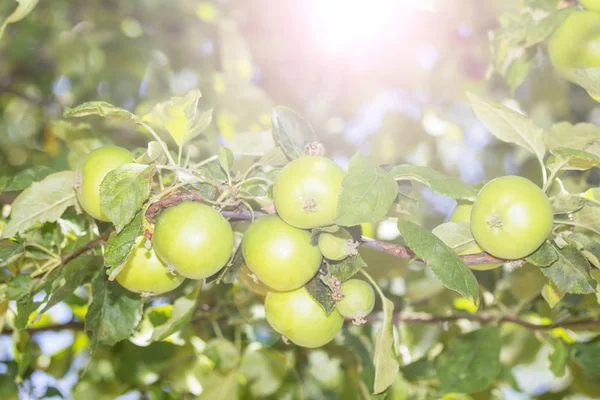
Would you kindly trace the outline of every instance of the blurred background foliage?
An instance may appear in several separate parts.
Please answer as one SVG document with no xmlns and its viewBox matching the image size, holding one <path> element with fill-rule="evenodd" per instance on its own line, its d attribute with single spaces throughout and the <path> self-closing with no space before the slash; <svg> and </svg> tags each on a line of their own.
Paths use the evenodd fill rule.
<svg viewBox="0 0 600 400">
<path fill-rule="evenodd" d="M 214 108 L 213 124 L 193 145 L 196 156 L 209 156 L 238 133 L 270 130 L 270 109 L 279 103 L 293 108 L 313 125 L 329 156 L 345 167 L 351 155 L 358 150 L 378 164 L 410 163 L 429 166 L 473 185 L 504 174 L 518 174 L 540 182 L 539 165 L 516 147 L 495 141 L 473 115 L 465 95 L 467 90 L 527 112 L 543 128 L 559 120 L 600 122 L 600 107 L 580 88 L 570 85 L 553 70 L 542 45 L 531 56 L 531 71 L 515 89 L 493 70 L 488 31 L 499 28 L 499 15 L 520 10 L 520 0 L 375 1 L 215 0 L 132 0 L 41 1 L 30 16 L 8 27 L 0 43 L 0 176 L 11 175 L 32 165 L 46 165 L 55 170 L 71 169 L 88 151 L 110 141 L 129 148 L 144 147 L 149 137 L 134 126 L 97 119 L 77 130 L 67 129 L 59 119 L 64 108 L 93 100 L 103 100 L 143 115 L 155 104 L 198 87 L 202 91 L 201 109 Z M 10 335 L 0 336 L 0 399 L 17 399 L 13 379 L 23 375 L 20 398 L 67 396 L 73 387 L 73 399 L 147 398 L 193 398 L 200 393 L 206 399 L 243 397 L 281 399 L 351 399 L 361 395 L 359 362 L 367 350 L 361 335 L 373 335 L 374 326 L 345 329 L 346 344 L 334 343 L 321 350 L 289 349 L 264 323 L 241 324 L 256 315 L 260 290 L 226 286 L 203 292 L 201 300 L 211 311 L 216 305 L 234 322 L 222 333 L 228 337 L 242 332 L 250 341 L 241 356 L 227 341 L 216 339 L 210 321 L 193 321 L 177 338 L 145 347 L 143 338 L 101 348 L 88 366 L 84 355 L 88 340 L 84 332 L 34 332 L 34 341 L 21 340 L 34 349 L 25 353 Z M 555 378 L 548 366 L 549 337 L 561 337 L 568 343 L 582 338 L 571 332 L 556 330 L 547 335 L 510 324 L 502 327 L 504 369 L 500 386 L 474 396 L 456 395 L 446 399 L 560 399 L 577 392 L 580 398 L 600 398 L 600 383 L 582 374 L 575 362 L 563 378 Z M 394 301 L 397 308 L 441 314 L 449 310 L 471 311 L 470 305 L 445 288 L 422 266 L 363 250 L 371 272 Z M 552 310 L 538 294 L 546 281 L 537 269 L 522 268 L 514 271 L 503 269 L 476 273 L 478 280 L 508 308 L 524 307 L 540 321 L 599 309 L 590 297 L 569 295 Z M 474 323 L 464 321 L 454 325 L 398 324 L 403 366 L 436 355 L 451 336 Z M 456 202 L 421 189 L 421 219 L 430 228 L 444 221 Z M 69 301 L 55 306 L 38 324 L 67 322 L 87 307 L 84 298 L 74 294 Z M 403 372 L 417 398 L 434 399 L 426 361 Z M 396 222 L 385 221 L 367 228 L 365 234 L 385 240 L 397 240 Z M 596 182 L 593 174 L 572 176 L 564 182 L 575 192 L 587 182 Z M 400 378 L 386 398 L 405 399 L 406 382 Z M 17 372 L 15 359 L 29 353 L 32 368 Z M 9 14 L 16 4 L 6 0 L 0 3 L 0 19 Z M 150 318 L 161 318 L 160 302 L 147 312 Z M 0 205 L 11 203 L 10 194 L 0 195 Z M 530 2 L 558 5 L 557 0 Z"/>
</svg>

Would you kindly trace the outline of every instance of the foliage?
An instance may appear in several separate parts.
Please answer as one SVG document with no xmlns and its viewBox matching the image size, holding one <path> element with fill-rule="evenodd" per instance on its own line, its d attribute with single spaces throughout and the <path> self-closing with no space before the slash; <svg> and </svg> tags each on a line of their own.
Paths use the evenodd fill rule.
<svg viewBox="0 0 600 400">
<path fill-rule="evenodd" d="M 557 27 L 578 7 L 571 2 L 528 0 L 511 13 L 487 12 L 500 23 L 489 36 L 490 70 L 502 77 L 463 77 L 468 84 L 440 94 L 444 101 L 430 99 L 416 120 L 390 112 L 389 119 L 400 122 L 403 133 L 392 133 L 384 122 L 367 142 L 333 135 L 334 122 L 322 114 L 345 115 L 340 98 L 335 106 L 305 107 L 297 101 L 253 77 L 251 53 L 259 59 L 264 43 L 247 46 L 234 17 L 254 9 L 214 2 L 175 2 L 169 12 L 152 0 L 137 10 L 126 4 L 114 4 L 113 14 L 102 16 L 100 0 L 78 5 L 62 0 L 53 5 L 22 0 L 12 7 L 0 6 L 0 179 L 0 333 L 12 341 L 9 357 L 0 353 L 0 397 L 12 399 L 36 385 L 39 374 L 77 383 L 66 390 L 47 385 L 37 397 L 112 398 L 134 391 L 144 398 L 269 399 L 426 399 L 437 398 L 492 399 L 508 392 L 532 393 L 530 372 L 551 374 L 557 385 L 541 389 L 567 396 L 598 396 L 600 371 L 600 288 L 600 174 L 600 128 L 585 120 L 600 81 L 592 68 L 577 71 L 579 78 L 550 85 L 540 75 L 553 75 L 545 45 Z M 335 260 L 324 259 L 304 285 L 322 320 L 336 318 L 341 284 L 350 279 L 366 279 L 378 295 L 373 313 L 345 323 L 333 341 L 313 350 L 289 343 L 265 319 L 264 300 L 271 288 L 245 264 L 242 241 L 252 219 L 278 213 L 272 190 L 283 166 L 308 154 L 323 153 L 347 169 L 338 197 L 335 223 L 300 232 L 317 252 L 320 235 L 347 231 L 358 248 Z M 152 297 L 127 291 L 116 280 L 136 244 L 151 247 L 155 227 L 164 210 L 186 201 L 202 202 L 226 217 L 234 233 L 232 256 L 219 272 L 203 280 L 189 279 L 167 294 Z M 476 243 L 468 222 L 442 222 L 457 202 L 474 202 L 484 182 L 497 175 L 522 175 L 541 186 L 554 211 L 553 230 L 541 247 L 523 259 L 505 261 L 486 253 L 462 254 Z M 109 222 L 97 221 L 84 213 L 75 194 L 77 167 L 91 150 L 114 143 L 131 149 L 135 160 L 108 173 L 99 186 L 100 205 Z M 456 165 L 476 154 L 484 173 L 471 180 Z M 71 344 L 45 355 L 49 332 L 68 333 Z M 489 133 L 487 145 L 473 151 L 467 131 L 472 124 Z M 447 74 L 432 74 L 424 80 L 432 86 L 449 84 Z M 201 28 L 179 29 L 191 15 Z M 208 48 L 218 41 L 220 50 L 200 55 L 198 48 Z M 487 272 L 468 268 L 484 264 L 499 265 Z M 275 106 L 269 95 L 298 107 Z M 319 326 L 310 326 L 310 337 L 318 342 Z M 565 102 L 569 89 L 578 101 Z M 295 313 L 284 313 L 277 319 L 296 318 Z M 273 239 L 279 251 L 289 245 Z M 458 157 L 451 149 L 466 148 Z M 41 41 L 37 50 L 26 44 Z M 164 265 L 173 274 L 178 266 Z"/>
</svg>

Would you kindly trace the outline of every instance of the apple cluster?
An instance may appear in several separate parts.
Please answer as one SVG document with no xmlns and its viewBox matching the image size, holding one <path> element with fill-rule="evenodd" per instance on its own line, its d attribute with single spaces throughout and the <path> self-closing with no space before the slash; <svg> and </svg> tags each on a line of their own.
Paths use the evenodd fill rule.
<svg viewBox="0 0 600 400">
<path fill-rule="evenodd" d="M 268 287 L 265 302 L 266 319 L 275 330 L 297 345 L 310 348 L 319 347 L 331 341 L 341 329 L 345 317 L 360 323 L 372 311 L 375 301 L 374 289 L 366 282 L 356 279 L 338 283 L 334 290 L 336 305 L 329 313 L 306 291 L 305 285 L 318 274 L 324 260 L 341 260 L 356 253 L 357 244 L 344 228 L 321 233 L 317 243 L 311 243 L 311 229 L 331 226 L 338 213 L 338 197 L 346 172 L 330 159 L 319 156 L 304 156 L 292 161 L 281 170 L 273 186 L 273 198 L 277 213 L 260 217 L 253 221 L 245 232 L 241 245 L 244 261 L 254 277 Z M 116 276 L 117 282 L 130 291 L 147 295 L 159 295 L 177 288 L 186 278 L 200 280 L 216 274 L 229 262 L 234 250 L 234 235 L 230 224 L 217 209 L 200 202 L 186 201 L 165 209 L 159 217 L 154 228 L 150 247 L 140 235 L 127 260 Z M 134 162 L 132 155 L 128 150 L 115 146 L 107 146 L 92 151 L 84 160 L 77 174 L 77 195 L 82 208 L 91 216 L 102 221 L 109 221 L 100 206 L 100 184 L 109 172 L 123 165 Z"/>
</svg>

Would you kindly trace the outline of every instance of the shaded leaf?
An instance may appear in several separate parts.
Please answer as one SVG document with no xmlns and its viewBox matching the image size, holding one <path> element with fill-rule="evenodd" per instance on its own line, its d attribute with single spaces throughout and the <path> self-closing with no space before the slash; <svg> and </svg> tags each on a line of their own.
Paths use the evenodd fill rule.
<svg viewBox="0 0 600 400">
<path fill-rule="evenodd" d="M 91 346 L 92 353 L 94 353 L 99 343 L 111 346 L 122 340 L 126 339 L 131 335 L 143 316 L 143 302 L 140 296 L 126 290 L 116 282 L 110 281 L 104 271 L 99 271 L 92 282 L 92 299 L 85 318 L 85 331 L 92 331 Z"/>
<path fill-rule="evenodd" d="M 581 150 L 577 150 L 566 148 L 558 148 L 551 151 L 552 155 L 547 159 L 546 164 L 547 168 L 551 171 L 566 170 L 586 170 L 595 167 L 600 167 L 600 157 L 594 154 Z"/>
<path fill-rule="evenodd" d="M 372 168 L 361 154 L 357 153 L 351 158 L 348 173 L 343 179 L 341 192 L 338 199 L 338 215 L 334 222 L 339 225 L 352 226 L 367 222 L 374 222 L 382 218 L 387 214 L 388 210 L 398 195 L 398 185 L 391 176 L 381 168 Z"/>
<path fill-rule="evenodd" d="M 153 342 L 163 340 L 174 333 L 182 329 L 187 324 L 197 307 L 197 299 L 202 285 L 198 284 L 194 290 L 189 295 L 178 298 L 173 305 L 171 314 L 169 318 L 165 323 L 155 327 L 152 337 Z"/>
<path fill-rule="evenodd" d="M 112 232 L 105 245 L 104 262 L 107 269 L 107 274 L 112 276 L 114 271 L 116 270 L 126 262 L 132 250 L 136 243 L 136 239 L 143 233 L 143 217 L 141 212 L 138 212 L 134 218 L 125 226 L 121 232 Z"/>
<path fill-rule="evenodd" d="M 596 291 L 597 282 L 592 277 L 590 271 L 590 266 L 584 255 L 575 247 L 571 245 L 567 245 L 560 249 L 556 249 L 558 257 L 557 261 L 547 267 L 541 269 L 542 273 L 555 284 L 557 288 L 563 292 L 568 293 L 583 294 L 592 293 Z"/>
<path fill-rule="evenodd" d="M 552 264 L 558 260 L 558 256 L 556 248 L 546 241 L 532 254 L 525 258 L 526 261 L 531 264 L 540 267 L 546 267 Z"/>
<path fill-rule="evenodd" d="M 162 147 L 159 142 L 155 141 L 150 141 L 147 146 L 147 150 L 140 154 L 138 153 L 134 156 L 134 161 L 139 164 L 150 164 L 163 165 L 167 160 L 167 158 Z"/>
<path fill-rule="evenodd" d="M 273 129 L 273 137 L 275 141 L 288 157 L 292 159 L 299 158 L 305 154 L 305 146 L 310 143 L 318 141 L 317 137 L 311 125 L 293 110 L 287 107 L 279 106 L 272 109 L 271 117 Z"/>
<path fill-rule="evenodd" d="M 228 173 L 230 172 L 233 166 L 234 158 L 233 152 L 228 148 L 221 145 L 218 149 L 218 157 L 221 168 Z"/>
<path fill-rule="evenodd" d="M 572 346 L 574 350 L 573 354 L 573 358 L 582 368 L 585 374 L 592 378 L 596 379 L 600 378 L 600 363 L 597 361 L 600 360 L 600 340 L 597 339 L 590 342 L 584 343 L 578 343 Z"/>
<path fill-rule="evenodd" d="M 398 229 L 408 245 L 418 257 L 422 259 L 432 270 L 437 278 L 448 288 L 456 291 L 477 305 L 479 292 L 478 282 L 472 272 L 456 254 L 454 251 L 447 246 L 437 237 L 432 233 L 409 221 L 398 220 Z"/>
<path fill-rule="evenodd" d="M 492 326 L 487 326 L 475 331 L 453 337 L 449 340 L 447 350 L 436 359 L 436 372 L 443 392 L 473 393 L 483 391 L 491 385 L 501 371 L 500 356 L 501 343 L 499 328 Z"/>
<path fill-rule="evenodd" d="M 331 289 L 325 284 L 321 278 L 323 275 L 319 271 L 310 281 L 305 284 L 305 288 L 313 299 L 323 308 L 327 315 L 334 309 L 335 305 L 335 301 L 333 300 L 331 295 L 332 293 Z"/>
<path fill-rule="evenodd" d="M 595 266 L 596 268 L 600 268 L 600 244 L 596 241 L 588 236 L 581 233 L 574 233 L 571 235 L 566 236 L 567 242 L 575 246 L 578 250 L 582 252 L 589 262 Z"/>
<path fill-rule="evenodd" d="M 395 380 L 399 371 L 399 363 L 396 356 L 393 329 L 393 316 L 394 304 L 380 293 L 383 309 L 383 319 L 379 328 L 376 334 L 376 340 L 373 361 L 375 368 L 374 387 L 373 394 L 383 393 Z"/>
<path fill-rule="evenodd" d="M 30 277 L 29 275 L 21 274 L 16 274 L 12 279 L 8 281 L 7 286 L 7 296 L 9 300 L 18 300 L 24 297 L 29 296 L 33 288 L 37 285 L 39 281 Z"/>
<path fill-rule="evenodd" d="M 13 262 L 19 258 L 24 252 L 24 248 L 22 244 L 18 242 L 7 240 L 2 240 L 0 243 L 0 267 L 3 267 Z"/>
<path fill-rule="evenodd" d="M 117 232 L 121 231 L 135 216 L 141 208 L 143 204 L 149 197 L 152 185 L 153 176 L 156 171 L 155 167 L 138 164 L 126 164 L 109 172 L 103 180 L 100 186 L 100 203 L 102 211 L 115 225 Z"/>
<path fill-rule="evenodd" d="M 349 279 L 357 273 L 363 268 L 367 267 L 367 265 L 360 255 L 356 253 L 356 255 L 348 257 L 340 261 L 330 261 L 329 266 L 329 272 L 343 282 Z"/>
<path fill-rule="evenodd" d="M 445 243 L 449 247 L 454 250 L 460 249 L 466 246 L 474 244 L 474 240 L 471 232 L 470 223 L 466 222 L 448 222 L 440 225 L 433 229 L 432 233 Z"/>
<path fill-rule="evenodd" d="M 458 200 L 467 200 L 474 201 L 478 191 L 474 188 L 463 183 L 459 179 L 444 175 L 431 168 L 423 166 L 416 166 L 405 164 L 394 167 L 389 174 L 396 180 L 414 180 L 422 183 L 430 187 L 433 192 L 451 197 Z"/>
<path fill-rule="evenodd" d="M 40 223 L 56 221 L 64 212 L 70 206 L 75 205 L 76 199 L 75 192 L 73 187 L 74 181 L 74 173 L 71 171 L 63 171 L 48 176 L 41 181 L 33 183 L 30 187 L 26 189 L 14 200 L 11 210 L 11 217 L 0 238 L 7 238 L 15 236 L 17 233 L 21 233 Z"/>
<path fill-rule="evenodd" d="M 42 180 L 54 172 L 51 168 L 44 166 L 35 166 L 19 172 L 13 176 L 8 176 L 0 177 L 0 192 L 19 191 L 25 189 L 35 182 L 41 181 Z"/>
<path fill-rule="evenodd" d="M 561 377 L 565 375 L 566 369 L 566 363 L 569 357 L 569 350 L 567 346 L 563 340 L 559 338 L 552 338 L 549 342 L 553 349 L 552 353 L 549 355 L 550 369 L 556 377 Z"/>
</svg>

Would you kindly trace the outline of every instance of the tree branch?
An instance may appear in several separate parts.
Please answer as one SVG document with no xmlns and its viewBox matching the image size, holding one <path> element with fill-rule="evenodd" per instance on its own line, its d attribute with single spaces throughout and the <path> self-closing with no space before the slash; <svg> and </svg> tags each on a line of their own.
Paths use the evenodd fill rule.
<svg viewBox="0 0 600 400">
<path fill-rule="evenodd" d="M 62 266 L 90 250 L 106 242 L 111 234 L 115 229 L 113 226 L 105 231 L 102 235 L 92 240 L 83 246 L 78 248 L 72 252 L 61 257 L 61 266 Z"/>
<path fill-rule="evenodd" d="M 558 322 L 550 324 L 536 324 L 511 316 L 503 316 L 499 317 L 491 315 L 477 314 L 459 313 L 447 315 L 436 315 L 420 312 L 400 312 L 394 315 L 394 322 L 412 323 L 438 324 L 463 320 L 481 323 L 486 325 L 493 324 L 510 323 L 519 325 L 531 330 L 545 331 L 557 328 L 563 328 L 573 330 L 583 330 L 596 328 L 600 328 L 600 318 L 590 318 L 572 321 Z M 28 333 L 69 330 L 76 331 L 82 331 L 85 323 L 77 321 L 71 321 L 64 324 L 39 327 L 27 329 Z M 382 317 L 381 313 L 375 313 L 366 318 L 369 321 L 379 321 Z M 8 329 L 1 333 L 7 335 L 12 334 L 12 330 Z"/>
</svg>

